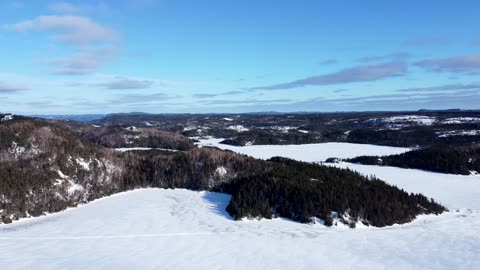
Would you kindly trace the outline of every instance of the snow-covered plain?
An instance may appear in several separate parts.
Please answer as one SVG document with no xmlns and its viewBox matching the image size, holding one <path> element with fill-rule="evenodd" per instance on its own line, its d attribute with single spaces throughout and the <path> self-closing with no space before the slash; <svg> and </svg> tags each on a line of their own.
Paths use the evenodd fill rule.
<svg viewBox="0 0 480 270">
<path fill-rule="evenodd" d="M 453 211 L 437 216 L 420 216 L 413 223 L 382 228 L 359 228 L 355 229 L 327 228 L 321 225 L 301 224 L 282 219 L 234 222 L 224 210 L 231 197 L 223 194 L 182 190 L 143 189 L 119 194 L 104 198 L 80 207 L 44 217 L 23 220 L 13 224 L 0 226 L 0 264 L 3 269 L 357 269 L 480 269 L 480 233 L 480 177 L 450 175 L 386 167 L 356 165 L 343 163 L 332 166 L 348 167 L 366 174 L 374 174 L 386 181 L 412 192 L 421 192 L 446 205 Z M 251 146 L 247 153 L 259 158 L 270 156 L 285 156 L 312 162 L 315 157 L 313 153 L 306 154 L 304 159 L 285 150 L 294 146 L 277 147 Z M 343 149 L 336 153 L 331 145 L 327 143 L 330 153 L 326 156 L 321 148 L 317 146 L 317 162 L 328 156 L 341 156 Z"/>
</svg>

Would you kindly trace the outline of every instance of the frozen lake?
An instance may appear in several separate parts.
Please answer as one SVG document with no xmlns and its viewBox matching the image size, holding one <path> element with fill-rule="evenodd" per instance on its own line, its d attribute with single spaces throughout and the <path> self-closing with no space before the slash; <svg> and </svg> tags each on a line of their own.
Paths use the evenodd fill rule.
<svg viewBox="0 0 480 270">
<path fill-rule="evenodd" d="M 364 144 L 342 143 L 324 143 L 314 144 L 292 145 L 263 145 L 241 146 L 241 147 L 222 144 L 220 143 L 224 139 L 211 138 L 206 139 L 200 139 L 197 145 L 202 146 L 211 146 L 226 150 L 229 150 L 261 159 L 268 159 L 275 156 L 280 156 L 308 162 L 313 162 L 324 161 L 328 158 L 332 157 L 343 158 L 351 158 L 363 155 L 386 155 L 399 154 L 411 150 L 410 148 L 393 147 Z"/>
</svg>

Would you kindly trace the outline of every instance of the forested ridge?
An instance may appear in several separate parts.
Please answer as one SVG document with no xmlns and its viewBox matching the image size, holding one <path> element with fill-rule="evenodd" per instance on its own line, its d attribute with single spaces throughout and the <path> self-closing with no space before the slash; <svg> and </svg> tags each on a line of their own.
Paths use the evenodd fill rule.
<svg viewBox="0 0 480 270">
<path fill-rule="evenodd" d="M 237 178 L 230 182 L 222 184 L 217 190 L 230 193 L 233 197 L 226 210 L 236 219 L 241 219 L 245 217 L 266 217 L 279 216 L 302 222 L 310 222 L 312 217 L 317 217 L 324 221 L 327 226 L 331 226 L 335 215 L 342 222 L 354 227 L 356 222 L 360 221 L 366 224 L 380 227 L 397 223 L 403 223 L 411 221 L 420 213 L 431 214 L 439 214 L 447 209 L 419 194 L 409 194 L 374 177 L 367 178 L 353 171 L 295 161 L 288 159 L 276 157 L 269 160 L 274 168 L 266 172 L 245 177 Z"/>
<path fill-rule="evenodd" d="M 459 174 L 466 175 L 475 174 L 480 172 L 480 145 L 475 144 L 473 145 L 454 146 L 450 145 L 435 145 L 430 147 L 419 149 L 396 155 L 384 156 L 361 156 L 349 159 L 345 159 L 346 162 L 357 163 L 372 165 L 391 166 L 403 168 L 412 168 L 451 174 Z"/>
<path fill-rule="evenodd" d="M 227 210 L 234 218 L 280 216 L 303 222 L 309 222 L 315 217 L 324 220 L 326 225 L 331 225 L 338 214 L 338 221 L 353 225 L 357 220 L 374 226 L 383 226 L 411 221 L 415 216 L 425 213 L 442 213 L 445 208 L 421 195 L 408 194 L 377 179 L 369 179 L 351 171 L 277 158 L 266 161 L 258 160 L 231 152 L 208 147 L 191 149 L 183 152 L 168 152 L 156 150 L 145 151 L 117 152 L 96 143 L 92 139 L 73 131 L 71 122 L 67 127 L 63 122 L 51 122 L 26 118 L 18 118 L 0 124 L 0 220 L 5 223 L 27 216 L 37 216 L 49 212 L 54 212 L 114 193 L 142 187 L 181 188 L 200 190 L 223 191 L 233 196 Z M 168 137 L 162 133 L 158 141 Z M 119 132 L 125 132 L 124 127 Z"/>
<path fill-rule="evenodd" d="M 89 141 L 109 148 L 127 148 L 136 147 L 159 148 L 177 150 L 182 151 L 192 149 L 194 146 L 193 141 L 186 137 L 179 134 L 164 131 L 157 128 L 150 128 L 120 125 L 96 126 L 70 121 L 53 121 L 53 122 L 69 128 L 72 132 Z"/>
<path fill-rule="evenodd" d="M 453 145 L 475 143 L 480 140 L 480 111 L 447 110 L 443 111 L 427 111 L 423 110 L 416 112 L 375 112 L 321 113 L 260 113 L 238 114 L 113 114 L 90 122 L 97 125 L 134 125 L 140 127 L 155 127 L 165 131 L 172 132 L 190 137 L 209 136 L 226 139 L 221 143 L 239 146 L 271 144 L 276 145 L 333 142 L 343 142 L 408 147 L 426 147 L 438 144 L 446 144 Z"/>
</svg>

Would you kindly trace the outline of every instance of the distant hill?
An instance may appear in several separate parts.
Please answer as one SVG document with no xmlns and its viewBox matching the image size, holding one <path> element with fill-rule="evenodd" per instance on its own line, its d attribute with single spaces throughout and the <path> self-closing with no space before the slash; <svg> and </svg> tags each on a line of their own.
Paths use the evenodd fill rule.
<svg viewBox="0 0 480 270">
<path fill-rule="evenodd" d="M 71 120 L 81 122 L 87 122 L 95 120 L 100 119 L 106 115 L 103 114 L 88 114 L 84 115 L 28 115 L 31 117 L 39 118 L 43 119 L 47 119 L 66 120 Z"/>
<path fill-rule="evenodd" d="M 198 148 L 194 147 L 187 151 L 167 152 L 157 150 L 118 152 L 98 144 L 92 139 L 82 135 L 73 129 L 69 121 L 51 121 L 21 117 L 0 123 L 0 222 L 7 223 L 23 217 L 37 216 L 58 211 L 111 194 L 140 187 L 183 188 L 195 190 L 214 190 L 232 194 L 232 199 L 227 210 L 236 219 L 247 217 L 261 217 L 270 218 L 274 216 L 286 217 L 301 222 L 309 222 L 315 217 L 324 220 L 326 225 L 331 225 L 334 217 L 352 226 L 359 221 L 376 227 L 408 222 L 421 214 L 442 213 L 445 208 L 422 195 L 407 193 L 376 178 L 368 178 L 352 171 L 276 158 L 267 161 L 255 159 L 228 151 L 208 147 Z M 122 137 L 126 129 L 114 128 L 106 131 L 110 135 Z M 166 136 L 161 131 L 159 142 L 179 135 Z M 102 130 L 98 138 L 104 136 Z M 151 133 L 154 137 L 159 134 Z"/>
</svg>

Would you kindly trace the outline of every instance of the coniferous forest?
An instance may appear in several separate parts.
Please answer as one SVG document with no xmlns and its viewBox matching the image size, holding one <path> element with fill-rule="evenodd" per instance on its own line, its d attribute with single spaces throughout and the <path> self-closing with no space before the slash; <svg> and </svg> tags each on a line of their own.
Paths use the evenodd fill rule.
<svg viewBox="0 0 480 270">
<path fill-rule="evenodd" d="M 354 227 L 357 221 L 374 226 L 382 226 L 408 222 L 420 214 L 437 214 L 447 211 L 444 207 L 420 194 L 409 194 L 374 177 L 365 177 L 352 171 L 306 163 L 280 158 L 275 158 L 265 161 L 210 147 L 197 148 L 188 143 L 188 139 L 159 132 L 147 132 L 150 137 L 160 133 L 162 138 L 168 138 L 168 145 L 178 147 L 176 152 L 158 150 L 118 152 L 104 146 L 96 140 L 102 136 L 91 137 L 72 130 L 71 124 L 19 117 L 0 124 L 0 217 L 3 224 L 27 216 L 36 216 L 54 212 L 114 193 L 142 187 L 177 188 L 217 191 L 231 194 L 232 198 L 227 210 L 235 219 L 259 217 L 270 218 L 278 216 L 301 222 L 310 222 L 316 218 L 321 219 L 327 226 L 339 221 Z M 111 134 L 113 127 L 106 131 L 102 130 L 98 134 Z M 132 131 L 121 128 L 119 132 L 128 135 Z"/>
<path fill-rule="evenodd" d="M 386 156 L 361 156 L 350 159 L 345 159 L 346 162 L 357 163 L 372 165 L 391 166 L 403 168 L 412 168 L 451 174 L 457 174 L 468 175 L 480 172 L 480 145 L 475 144 L 473 145 L 456 146 L 446 145 L 437 145 L 407 152 L 402 154 Z"/>
</svg>

